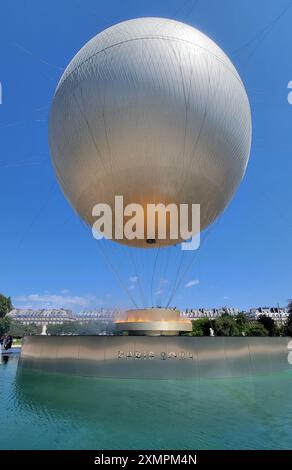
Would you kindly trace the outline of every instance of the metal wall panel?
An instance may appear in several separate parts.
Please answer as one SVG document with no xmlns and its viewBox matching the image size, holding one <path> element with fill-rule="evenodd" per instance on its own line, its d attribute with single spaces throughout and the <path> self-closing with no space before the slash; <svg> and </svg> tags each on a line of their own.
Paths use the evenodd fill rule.
<svg viewBox="0 0 292 470">
<path fill-rule="evenodd" d="M 196 338 L 198 355 L 199 370 L 199 374 L 201 378 L 213 378 L 222 377 L 226 376 L 226 371 L 225 358 L 226 360 L 224 345 L 224 338 L 218 337 L 214 338 L 208 337 Z"/>
<path fill-rule="evenodd" d="M 95 337 L 80 337 L 79 342 L 79 350 L 78 371 L 78 375 L 89 376 L 98 376 L 102 374 L 105 356 L 105 351 L 106 345 L 104 336 L 100 338 L 100 341 L 96 341 Z"/>
<path fill-rule="evenodd" d="M 247 376 L 252 374 L 251 360 L 249 350 L 249 345 L 245 337 L 226 337 L 224 340 L 225 354 L 226 358 L 225 361 L 226 366 L 225 368 L 226 376 L 233 377 Z"/>
<path fill-rule="evenodd" d="M 54 372 L 84 376 L 130 378 L 195 378 L 199 379 L 210 378 L 236 377 L 271 373 L 290 368 L 288 361 L 288 345 L 290 338 L 264 338 L 184 337 L 108 336 L 63 336 L 59 337 L 49 336 L 25 337 L 19 367 L 41 370 L 47 372 Z"/>
</svg>

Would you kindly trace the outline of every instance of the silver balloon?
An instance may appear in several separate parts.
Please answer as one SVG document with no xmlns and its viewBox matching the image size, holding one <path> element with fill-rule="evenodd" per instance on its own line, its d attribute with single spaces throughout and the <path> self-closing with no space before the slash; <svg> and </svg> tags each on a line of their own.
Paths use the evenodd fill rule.
<svg viewBox="0 0 292 470">
<path fill-rule="evenodd" d="M 201 204 L 201 229 L 207 227 L 225 208 L 243 177 L 249 157 L 251 140 L 251 118 L 249 102 L 244 86 L 234 66 L 222 50 L 208 37 L 192 27 L 176 21 L 158 18 L 139 18 L 112 26 L 90 40 L 75 56 L 63 74 L 53 100 L 50 123 L 50 142 L 53 164 L 63 191 L 82 219 L 92 226 L 94 219 L 91 212 L 96 203 L 109 203 L 114 210 L 114 196 L 123 195 L 125 204 L 134 203 L 145 205 L 150 203 Z M 117 240 L 132 246 L 148 247 L 146 237 L 142 240 Z M 175 241 L 168 238 L 160 244 L 169 245 Z"/>
</svg>

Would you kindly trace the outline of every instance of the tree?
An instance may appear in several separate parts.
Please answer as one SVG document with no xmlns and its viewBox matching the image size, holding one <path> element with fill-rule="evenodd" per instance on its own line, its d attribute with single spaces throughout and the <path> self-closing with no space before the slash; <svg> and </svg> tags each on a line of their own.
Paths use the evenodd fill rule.
<svg viewBox="0 0 292 470">
<path fill-rule="evenodd" d="M 235 319 L 238 330 L 241 335 L 245 335 L 246 334 L 246 330 L 249 324 L 249 320 L 248 315 L 243 312 L 240 312 L 240 313 L 236 315 Z"/>
<path fill-rule="evenodd" d="M 285 334 L 285 325 L 281 323 L 280 323 L 278 324 L 277 325 L 277 329 L 276 336 L 285 336 L 286 332 Z"/>
<path fill-rule="evenodd" d="M 3 317 L 1 318 L 0 319 L 0 336 L 7 334 L 9 330 L 10 325 L 10 321 L 11 322 L 9 317 Z"/>
<path fill-rule="evenodd" d="M 78 323 L 76 324 L 77 334 L 82 335 L 95 335 L 99 334 L 103 330 L 101 322 L 95 321 L 89 321 L 91 322 L 82 323 Z"/>
<path fill-rule="evenodd" d="M 42 327 L 39 325 L 33 324 L 25 325 L 19 321 L 13 320 L 11 320 L 8 332 L 11 336 L 19 338 L 21 338 L 24 336 L 37 335 L 41 333 Z"/>
<path fill-rule="evenodd" d="M 0 318 L 3 318 L 7 313 L 11 311 L 13 307 L 12 305 L 11 298 L 9 297 L 7 297 L 2 294 L 0 294 Z"/>
<path fill-rule="evenodd" d="M 47 327 L 47 334 L 54 335 L 97 335 L 103 331 L 107 330 L 107 326 L 103 322 L 94 321 L 85 323 L 76 321 L 74 322 L 65 322 L 61 324 L 49 324 Z"/>
<path fill-rule="evenodd" d="M 78 325 L 80 325 L 76 322 L 72 322 L 68 321 L 61 324 L 48 324 L 47 329 L 47 334 L 52 335 L 67 335 L 78 334 Z"/>
<path fill-rule="evenodd" d="M 284 329 L 285 335 L 290 336 L 292 336 L 292 314 L 291 312 L 288 316 L 288 317 L 285 323 L 285 327 Z"/>
<path fill-rule="evenodd" d="M 238 314 L 237 314 L 235 318 L 237 324 L 239 328 L 243 329 L 247 326 L 249 322 L 249 320 L 248 315 L 242 312 Z"/>
<path fill-rule="evenodd" d="M 257 320 L 264 326 L 264 327 L 268 332 L 269 336 L 276 336 L 277 334 L 277 327 L 275 321 L 270 317 L 264 314 L 261 315 L 260 314 Z"/>
<path fill-rule="evenodd" d="M 268 336 L 269 334 L 268 330 L 263 326 L 263 324 L 257 321 L 254 321 L 249 323 L 246 329 L 246 336 Z"/>
<path fill-rule="evenodd" d="M 235 318 L 228 314 L 224 313 L 221 317 L 217 318 L 213 321 L 213 328 L 216 336 L 238 336 L 240 335 L 240 331 L 236 322 Z"/>
<path fill-rule="evenodd" d="M 210 320 L 207 318 L 199 318 L 201 319 L 193 320 L 192 323 L 192 332 L 188 333 L 184 333 L 183 335 L 190 336 L 210 336 L 210 332 L 211 324 Z"/>
<path fill-rule="evenodd" d="M 292 299 L 290 299 L 288 305 L 288 314 L 289 314 L 287 319 L 285 323 L 285 327 L 284 330 L 286 335 L 288 336 L 292 336 Z"/>
</svg>

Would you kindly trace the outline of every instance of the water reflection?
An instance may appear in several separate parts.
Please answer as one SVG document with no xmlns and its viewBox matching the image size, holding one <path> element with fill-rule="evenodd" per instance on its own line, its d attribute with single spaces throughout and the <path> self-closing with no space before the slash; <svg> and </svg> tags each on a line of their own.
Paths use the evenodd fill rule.
<svg viewBox="0 0 292 470">
<path fill-rule="evenodd" d="M 0 357 L 0 363 L 1 365 L 6 364 L 7 364 L 7 363 L 9 360 L 9 355 L 5 355 L 1 354 Z"/>
</svg>

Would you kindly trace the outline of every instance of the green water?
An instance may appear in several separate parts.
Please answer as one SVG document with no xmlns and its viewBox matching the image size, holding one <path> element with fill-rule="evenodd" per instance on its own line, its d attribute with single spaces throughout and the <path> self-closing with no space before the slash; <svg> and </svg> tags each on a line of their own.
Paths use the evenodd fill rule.
<svg viewBox="0 0 292 470">
<path fill-rule="evenodd" d="M 199 449 L 292 449 L 292 375 L 290 371 L 273 375 L 249 378 L 195 381 L 191 380 L 127 380 L 84 378 L 50 375 L 34 372 L 17 373 L 17 359 L 10 358 L 7 363 L 0 365 L 0 449 Z"/>
</svg>

